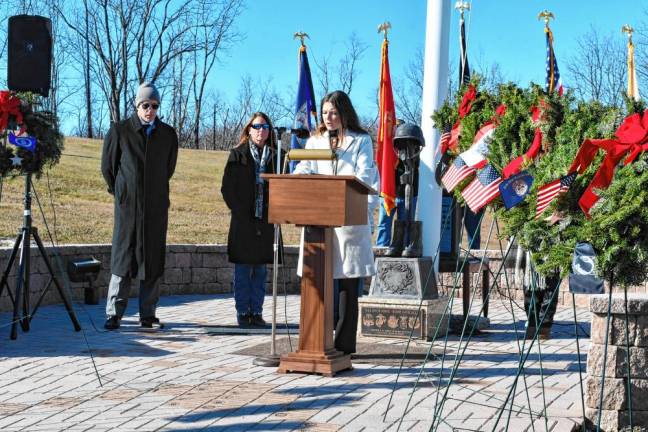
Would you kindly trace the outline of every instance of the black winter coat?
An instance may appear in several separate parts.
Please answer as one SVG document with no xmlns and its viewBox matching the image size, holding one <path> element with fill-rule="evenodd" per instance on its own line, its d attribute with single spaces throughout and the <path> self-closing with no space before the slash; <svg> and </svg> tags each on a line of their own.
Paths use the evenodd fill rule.
<svg viewBox="0 0 648 432">
<path fill-rule="evenodd" d="M 255 188 L 255 163 L 249 148 L 250 143 L 245 143 L 231 150 L 226 164 L 222 181 L 221 192 L 226 203 L 231 212 L 231 218 L 228 239 L 228 253 L 229 261 L 233 263 L 257 265 L 262 264 L 269 264 L 273 262 L 273 252 L 274 232 L 273 225 L 267 222 L 268 210 L 268 183 L 264 182 L 263 220 L 254 218 Z M 276 152 L 271 148 L 271 153 L 266 164 L 265 173 L 276 173 Z"/>
<path fill-rule="evenodd" d="M 174 129 L 156 118 L 155 128 L 148 138 L 138 116 L 135 114 L 128 119 L 112 125 L 104 141 L 101 167 L 104 178 L 108 186 L 108 192 L 114 195 L 114 223 L 111 259 L 111 273 L 123 277 L 151 280 L 161 275 L 164 270 L 169 201 L 169 182 L 175 170 L 178 151 L 178 139 Z"/>
</svg>

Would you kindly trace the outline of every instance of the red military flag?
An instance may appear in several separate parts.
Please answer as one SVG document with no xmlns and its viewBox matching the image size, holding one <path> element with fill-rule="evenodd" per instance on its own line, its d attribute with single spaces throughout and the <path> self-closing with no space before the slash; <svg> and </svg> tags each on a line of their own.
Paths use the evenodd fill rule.
<svg viewBox="0 0 648 432">
<path fill-rule="evenodd" d="M 388 215 L 391 214 L 395 206 L 396 190 L 396 175 L 395 175 L 398 158 L 393 144 L 393 140 L 395 121 L 395 108 L 389 67 L 388 52 L 388 40 L 385 38 L 382 45 L 382 60 L 379 93 L 379 119 L 377 143 L 376 160 L 380 176 L 380 195 L 383 199 L 383 204 Z"/>
</svg>

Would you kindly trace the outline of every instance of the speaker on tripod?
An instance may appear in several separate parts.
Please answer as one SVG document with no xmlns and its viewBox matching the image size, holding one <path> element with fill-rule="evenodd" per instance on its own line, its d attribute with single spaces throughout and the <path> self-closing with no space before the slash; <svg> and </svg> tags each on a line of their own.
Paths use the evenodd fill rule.
<svg viewBox="0 0 648 432">
<path fill-rule="evenodd" d="M 52 43 L 52 27 L 50 19 L 42 16 L 22 15 L 17 15 L 9 18 L 8 43 L 8 86 L 10 90 L 21 92 L 32 92 L 47 97 L 49 93 L 51 82 Z"/>
</svg>

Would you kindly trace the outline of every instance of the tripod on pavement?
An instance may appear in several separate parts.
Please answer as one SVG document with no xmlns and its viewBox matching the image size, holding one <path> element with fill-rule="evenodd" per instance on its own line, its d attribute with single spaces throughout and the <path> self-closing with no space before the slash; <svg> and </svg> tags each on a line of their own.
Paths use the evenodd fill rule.
<svg viewBox="0 0 648 432">
<path fill-rule="evenodd" d="M 53 282 L 63 302 L 73 324 L 75 331 L 80 331 L 81 327 L 72 308 L 71 301 L 62 288 L 54 273 L 53 268 L 36 228 L 32 226 L 31 200 L 32 190 L 32 173 L 26 173 L 25 179 L 23 226 L 18 234 L 5 270 L 0 281 L 0 296 L 5 286 L 13 305 L 13 316 L 10 337 L 14 341 L 17 337 L 17 325 L 19 321 L 24 332 L 29 331 L 30 323 L 48 290 Z M 30 294 L 30 253 L 32 236 L 36 243 L 42 258 L 48 269 L 50 279 L 42 292 L 30 314 L 29 307 Z M 20 255 L 18 268 L 16 275 L 15 293 L 13 296 L 7 282 L 19 249 Z M 22 308 L 22 316 L 20 311 Z"/>
</svg>

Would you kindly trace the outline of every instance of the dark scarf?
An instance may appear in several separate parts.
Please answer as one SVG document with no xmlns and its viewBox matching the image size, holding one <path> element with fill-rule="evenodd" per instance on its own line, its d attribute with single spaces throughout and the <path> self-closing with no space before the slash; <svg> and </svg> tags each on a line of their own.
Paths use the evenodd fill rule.
<svg viewBox="0 0 648 432">
<path fill-rule="evenodd" d="M 264 193 L 263 188 L 264 180 L 259 176 L 263 173 L 265 173 L 265 169 L 268 159 L 270 156 L 270 150 L 268 145 L 264 145 L 262 154 L 260 156 L 258 147 L 254 143 L 250 142 L 249 143 L 250 152 L 254 160 L 255 164 L 255 218 L 259 219 L 263 219 L 263 205 Z"/>
</svg>

